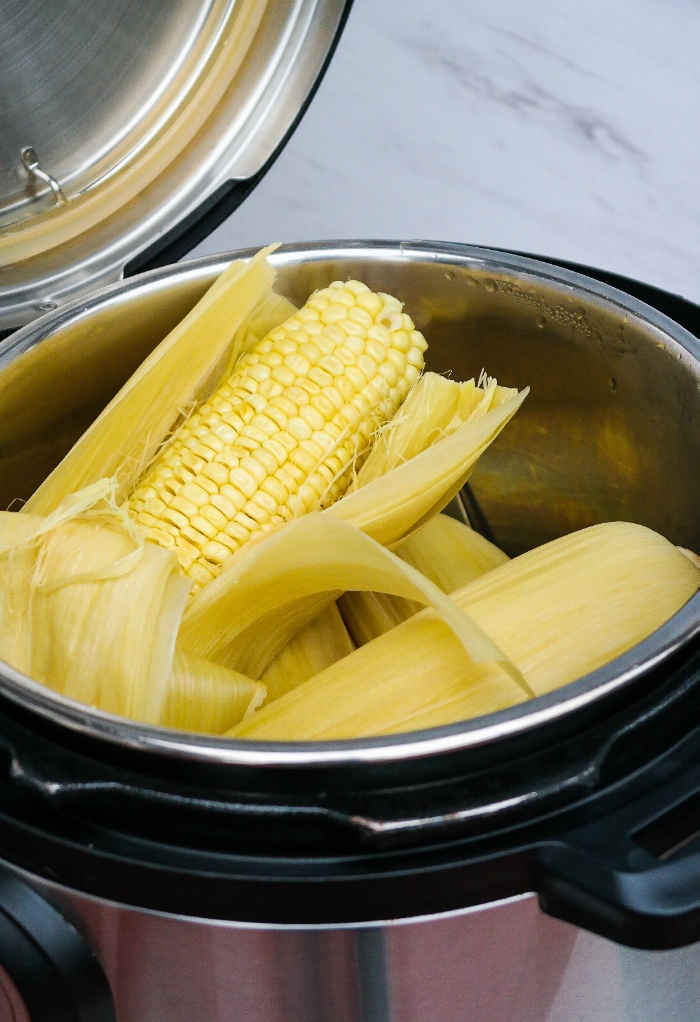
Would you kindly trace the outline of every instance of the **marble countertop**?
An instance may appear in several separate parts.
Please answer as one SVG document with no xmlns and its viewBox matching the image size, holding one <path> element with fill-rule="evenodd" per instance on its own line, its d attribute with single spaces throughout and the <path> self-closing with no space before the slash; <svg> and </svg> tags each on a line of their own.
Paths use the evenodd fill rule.
<svg viewBox="0 0 700 1022">
<path fill-rule="evenodd" d="M 637 278 L 700 302 L 700 3 L 696 0 L 536 0 L 502 0 L 355 0 L 343 38 L 316 98 L 282 154 L 247 202 L 192 253 L 199 255 L 270 242 L 354 238 L 431 239 L 459 241 L 531 252 L 599 267 Z"/>
</svg>

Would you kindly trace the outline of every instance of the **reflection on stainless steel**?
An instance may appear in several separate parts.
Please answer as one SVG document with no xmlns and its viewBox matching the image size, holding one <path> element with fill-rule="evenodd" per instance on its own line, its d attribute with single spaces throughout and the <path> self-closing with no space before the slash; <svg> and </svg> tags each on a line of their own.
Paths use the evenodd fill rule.
<svg viewBox="0 0 700 1022">
<path fill-rule="evenodd" d="M 96 953 L 112 987 L 119 1022 L 305 1022 L 384 1022 L 360 1013 L 355 929 L 278 929 L 203 922 L 195 919 L 143 913 L 75 894 L 41 883 L 47 894 L 85 934 Z"/>
<path fill-rule="evenodd" d="M 202 0 L 193 4 L 177 0 L 162 0 L 155 6 L 128 0 L 94 0 L 88 7 L 77 0 L 66 0 L 58 6 L 47 0 L 3 0 L 3 31 L 0 43 L 0 72 L 4 101 L 0 118 L 0 137 L 5 148 L 28 137 L 62 182 L 69 182 L 72 195 L 81 193 L 112 172 L 140 146 L 157 120 L 171 116 L 195 83 L 204 58 L 231 12 L 231 0 Z M 5 223 L 16 223 L 34 215 L 32 203 L 7 162 L 0 163 L 0 207 Z"/>
<path fill-rule="evenodd" d="M 393 1022 L 389 968 L 387 948 L 386 931 L 379 927 L 354 930 L 356 945 L 358 985 L 360 1016 L 361 1022 Z"/>
<path fill-rule="evenodd" d="M 32 177 L 49 186 L 58 205 L 67 202 L 66 197 L 61 187 L 56 179 L 50 174 L 40 167 L 38 157 L 34 148 L 30 146 L 25 146 L 21 151 L 20 155 L 23 165 Z"/>
<path fill-rule="evenodd" d="M 291 127 L 318 75 L 342 17 L 346 0 L 163 0 L 150 5 L 133 0 L 62 0 L 2 0 L 0 43 L 0 261 L 0 329 L 11 329 L 36 317 L 42 296 L 49 293 L 64 302 L 120 277 L 127 262 L 173 228 L 227 182 L 250 178 L 265 164 Z M 54 188 L 39 194 L 17 155 L 29 142 L 71 201 L 57 208 Z M 98 194 L 100 207 L 107 189 L 116 207 L 109 217 L 79 231 L 71 226 L 84 204 Z M 251 10 L 263 15 L 241 64 L 236 50 Z M 123 182 L 132 171 L 135 179 L 127 190 Z M 66 232 L 59 251 L 53 241 Z"/>
<path fill-rule="evenodd" d="M 475 531 L 479 533 L 491 542 L 495 543 L 495 537 L 485 516 L 473 492 L 471 485 L 467 482 L 459 496 L 462 503 L 463 511 L 467 521 Z"/>
<path fill-rule="evenodd" d="M 135 910 L 79 894 L 45 880 L 31 879 L 31 883 L 78 927 L 93 948 L 112 987 L 119 1022 L 231 1022 L 417 1022 L 505 1022 L 510 1019 L 545 1022 L 566 971 L 578 930 L 541 913 L 531 894 L 456 913 L 394 923 L 378 920 L 370 926 L 293 928 L 206 921 Z M 613 960 L 620 949 L 599 938 L 594 938 Z"/>
<path fill-rule="evenodd" d="M 588 1022 L 696 1022 L 700 988 L 700 944 L 667 952 L 631 950 L 541 913 L 534 895 L 528 894 L 459 912 L 394 922 L 378 920 L 370 927 L 320 927 L 301 929 L 202 920 L 141 911 L 92 898 L 50 882 L 22 874 L 38 891 L 65 914 L 88 940 L 111 984 L 119 1022 L 365 1022 L 561 1022 L 585 1017 Z"/>
<path fill-rule="evenodd" d="M 0 1022 L 32 1022 L 25 1004 L 12 980 L 4 968 L 0 964 Z"/>
<path fill-rule="evenodd" d="M 485 368 L 505 384 L 532 387 L 526 403 L 472 475 L 471 486 L 499 544 L 512 554 L 577 528 L 612 519 L 633 520 L 652 527 L 683 547 L 700 548 L 700 476 L 697 471 L 700 436 L 700 341 L 653 310 L 603 285 L 526 259 L 467 247 L 355 243 L 287 247 L 275 253 L 280 289 L 297 301 L 339 276 L 355 276 L 404 300 L 429 340 L 428 367 L 467 379 Z M 162 270 L 108 289 L 17 333 L 0 348 L 0 506 L 28 495 L 157 342 L 189 310 L 227 261 L 218 257 Z M 561 717 L 628 685 L 700 632 L 700 594 L 651 637 L 615 662 L 556 692 L 494 715 L 422 733 L 334 743 L 240 743 L 167 732 L 118 720 L 67 700 L 7 668 L 0 683 L 7 696 L 72 728 L 97 733 L 109 741 L 179 757 L 260 766 L 384 762 L 439 754 L 450 749 L 478 746 Z"/>
</svg>

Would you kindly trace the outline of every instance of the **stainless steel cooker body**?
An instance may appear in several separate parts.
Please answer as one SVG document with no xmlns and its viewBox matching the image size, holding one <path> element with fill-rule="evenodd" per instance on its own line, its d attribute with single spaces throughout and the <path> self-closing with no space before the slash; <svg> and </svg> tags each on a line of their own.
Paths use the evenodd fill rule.
<svg viewBox="0 0 700 1022">
<path fill-rule="evenodd" d="M 178 1022 L 183 1019 L 436 1019 L 639 1022 L 658 1017 L 685 1022 L 697 1016 L 700 915 L 700 858 L 691 823 L 700 798 L 699 596 L 627 656 L 554 694 L 489 717 L 410 735 L 334 743 L 238 743 L 147 728 L 77 705 L 4 667 L 0 676 L 0 837 L 11 905 L 57 906 L 74 939 L 94 950 L 112 989 L 118 1022 Z M 700 344 L 693 335 L 632 298 L 578 275 L 521 257 L 459 245 L 344 243 L 285 247 L 275 255 L 280 291 L 299 301 L 334 278 L 354 276 L 399 295 L 429 340 L 429 367 L 465 378 L 486 370 L 505 384 L 532 387 L 527 403 L 473 475 L 467 500 L 483 525 L 510 554 L 597 521 L 622 518 L 648 524 L 682 546 L 699 549 Z M 164 334 L 188 311 L 229 257 L 196 261 L 143 275 L 74 303 L 10 337 L 0 352 L 0 503 L 27 495 Z M 32 913 L 25 909 L 19 925 L 30 935 Z"/>
<path fill-rule="evenodd" d="M 543 914 L 533 895 L 493 903 L 467 911 L 397 923 L 390 920 L 359 927 L 274 928 L 156 914 L 101 901 L 31 878 L 30 882 L 71 920 L 95 952 L 108 979 L 115 1015 L 95 997 L 89 1022 L 197 1022 L 459 1022 L 664 1022 L 696 1022 L 700 991 L 700 945 L 661 952 L 633 950 Z M 3 1016 L 0 977 L 0 1018 L 28 1022 L 22 1014 Z M 16 1006 L 23 1004 L 18 991 L 14 992 Z"/>
</svg>

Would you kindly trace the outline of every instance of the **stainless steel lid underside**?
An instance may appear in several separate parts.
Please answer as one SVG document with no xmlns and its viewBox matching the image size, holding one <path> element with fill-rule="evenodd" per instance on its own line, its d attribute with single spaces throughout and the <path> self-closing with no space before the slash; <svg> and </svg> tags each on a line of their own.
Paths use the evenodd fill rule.
<svg viewBox="0 0 700 1022">
<path fill-rule="evenodd" d="M 129 0 L 29 0 L 0 0 L 0 329 L 11 329 L 122 276 L 124 265 L 189 216 L 227 182 L 250 179 L 266 164 L 292 125 L 321 70 L 342 19 L 345 0 L 160 0 L 154 4 Z"/>
<path fill-rule="evenodd" d="M 470 484 L 499 545 L 512 555 L 563 534 L 601 521 L 630 520 L 652 527 L 679 545 L 700 550 L 700 343 L 686 330 L 629 296 L 577 274 L 520 257 L 463 246 L 359 242 L 283 247 L 272 258 L 279 272 L 277 289 L 301 305 L 311 291 L 338 278 L 357 277 L 372 287 L 397 294 L 429 341 L 427 368 L 466 379 L 486 369 L 506 385 L 532 388 L 524 406 L 481 460 Z M 110 288 L 18 332 L 0 347 L 0 507 L 29 494 L 158 341 L 181 319 L 227 263 L 229 257 L 215 257 L 154 271 Z M 497 714 L 428 731 L 380 738 L 321 743 L 248 743 L 181 734 L 130 723 L 74 703 L 4 667 L 0 678 L 0 692 L 68 728 L 99 736 L 109 742 L 185 759 L 266 767 L 323 766 L 401 761 L 479 746 L 565 718 L 626 689 L 700 635 L 700 593 L 662 628 L 623 657 L 564 688 Z"/>
</svg>

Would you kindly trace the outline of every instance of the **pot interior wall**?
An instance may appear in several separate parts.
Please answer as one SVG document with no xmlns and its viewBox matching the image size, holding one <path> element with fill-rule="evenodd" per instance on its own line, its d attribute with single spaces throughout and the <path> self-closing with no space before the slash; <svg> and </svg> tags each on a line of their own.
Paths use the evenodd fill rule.
<svg viewBox="0 0 700 1022">
<path fill-rule="evenodd" d="M 498 261 L 407 258 L 400 250 L 320 250 L 280 254 L 278 289 L 301 304 L 312 290 L 340 277 L 355 277 L 399 297 L 429 341 L 428 368 L 465 379 L 485 371 L 506 385 L 532 388 L 525 405 L 477 467 L 470 484 L 498 543 L 513 554 L 572 530 L 610 519 L 632 520 L 650 526 L 682 546 L 700 549 L 700 475 L 697 471 L 700 428 L 700 390 L 697 364 L 678 342 L 650 322 L 591 292 L 549 279 L 549 270 L 518 272 Z M 191 307 L 223 264 L 209 261 L 153 274 L 111 290 L 74 312 L 56 316 L 6 342 L 0 358 L 0 507 L 27 497 L 152 348 Z"/>
</svg>

